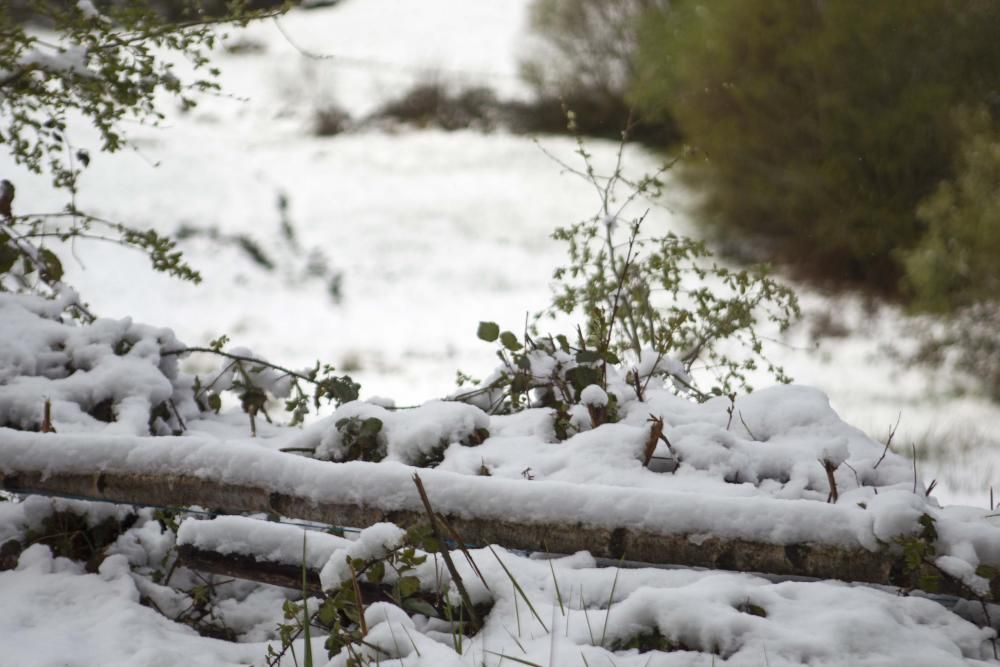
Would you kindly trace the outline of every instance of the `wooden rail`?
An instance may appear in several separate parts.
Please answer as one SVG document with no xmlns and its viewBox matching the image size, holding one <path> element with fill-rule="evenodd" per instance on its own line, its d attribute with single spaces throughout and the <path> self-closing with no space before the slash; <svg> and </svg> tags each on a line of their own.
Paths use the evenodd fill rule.
<svg viewBox="0 0 1000 667">
<path fill-rule="evenodd" d="M 441 514 L 469 546 L 495 544 L 514 549 L 568 554 L 586 550 L 597 558 L 620 559 L 649 563 L 867 583 L 918 589 L 922 575 L 939 573 L 928 571 L 907 571 L 899 549 L 887 546 L 878 550 L 822 544 L 774 544 L 706 535 L 670 534 L 626 527 L 610 528 L 569 521 L 539 522 L 482 518 L 445 510 Z M 260 486 L 222 482 L 186 474 L 147 474 L 132 472 L 96 471 L 89 473 L 46 473 L 38 471 L 9 473 L 0 477 L 0 488 L 13 493 L 50 495 L 143 506 L 174 507 L 199 506 L 220 514 L 262 513 L 337 526 L 363 528 L 384 520 L 405 527 L 427 520 L 421 509 L 395 509 L 339 502 L 318 502 L 304 495 L 276 492 Z M 240 576 L 276 584 L 289 578 L 281 567 L 239 562 Z M 225 565 L 211 554 L 188 549 L 187 560 L 207 568 L 232 567 L 232 560 Z M 938 592 L 968 597 L 970 592 L 958 582 L 944 578 Z M 991 581 L 992 599 L 1000 599 L 1000 577 Z M 428 491 L 433 501 L 435 489 L 428 483 Z M 255 569 L 263 574 L 251 576 Z"/>
</svg>

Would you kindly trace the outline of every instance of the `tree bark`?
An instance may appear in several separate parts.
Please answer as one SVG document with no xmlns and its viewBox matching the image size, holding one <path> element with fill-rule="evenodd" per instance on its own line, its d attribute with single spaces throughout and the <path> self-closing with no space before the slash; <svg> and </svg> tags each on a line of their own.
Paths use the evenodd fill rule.
<svg viewBox="0 0 1000 667">
<path fill-rule="evenodd" d="M 839 580 L 917 589 L 923 574 L 939 574 L 934 570 L 907 571 L 900 550 L 888 547 L 878 551 L 825 544 L 799 544 L 781 545 L 703 535 L 665 534 L 622 527 L 611 529 L 571 521 L 538 523 L 522 521 L 486 519 L 443 513 L 445 520 L 472 546 L 498 545 L 512 549 L 569 554 L 584 550 L 599 558 L 786 576 Z M 417 510 L 393 510 L 342 503 L 316 503 L 306 497 L 274 492 L 255 486 L 224 483 L 182 474 L 146 474 L 121 472 L 63 473 L 24 472 L 2 476 L 0 489 L 17 493 L 31 493 L 155 507 L 185 507 L 197 505 L 219 514 L 263 513 L 338 526 L 362 528 L 384 521 L 406 527 L 427 521 L 424 513 Z M 938 592 L 971 598 L 970 592 L 958 582 L 942 578 Z M 991 599 L 1000 599 L 1000 576 L 991 581 Z"/>
</svg>

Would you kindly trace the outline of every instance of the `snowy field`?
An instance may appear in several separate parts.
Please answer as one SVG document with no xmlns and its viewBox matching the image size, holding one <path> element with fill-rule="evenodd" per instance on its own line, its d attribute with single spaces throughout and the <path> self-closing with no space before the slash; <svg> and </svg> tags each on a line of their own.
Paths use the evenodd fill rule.
<svg viewBox="0 0 1000 667">
<path fill-rule="evenodd" d="M 264 272 L 239 251 L 196 240 L 184 245 L 190 260 L 207 278 L 201 286 L 182 285 L 146 270 L 146 261 L 113 248 L 77 244 L 69 278 L 99 314 L 170 326 L 187 344 L 202 344 L 223 333 L 261 354 L 293 364 L 325 360 L 347 369 L 362 383 L 365 395 L 391 396 L 402 405 L 448 394 L 458 369 L 477 375 L 489 369 L 493 355 L 474 335 L 477 321 L 491 319 L 517 331 L 526 315 L 548 305 L 551 270 L 565 259 L 564 249 L 548 237 L 554 227 L 592 216 L 599 204 L 590 185 L 564 172 L 529 137 L 400 128 L 388 131 L 362 130 L 324 139 L 310 136 L 314 112 L 335 103 L 358 118 L 417 82 L 440 80 L 453 85 L 487 84 L 506 97 L 526 94 L 517 80 L 517 53 L 523 48 L 524 2 L 478 3 L 455 13 L 447 0 L 422 4 L 415 16 L 389 0 L 373 0 L 287 15 L 279 25 L 266 21 L 230 37 L 230 43 L 255 43 L 264 49 L 238 55 L 219 53 L 225 96 L 206 98 L 192 114 L 171 116 L 163 128 L 129 128 L 136 151 L 96 158 L 82 181 L 78 205 L 99 215 L 172 233 L 185 225 L 250 235 L 281 261 L 277 273 Z M 944 499 L 983 503 L 998 480 L 999 408 L 957 389 L 955 379 L 896 362 L 887 348 L 910 349 L 914 344 L 900 315 L 887 307 L 870 311 L 854 298 L 831 298 L 800 288 L 804 312 L 834 325 L 825 327 L 806 321 L 770 352 L 797 382 L 822 388 L 845 420 L 881 439 L 899 418 L 895 444 L 906 451 L 913 442 L 931 455 L 923 475 L 938 478 Z M 683 214 L 684 193 L 674 190 L 661 200 L 637 204 L 635 216 L 650 208 L 648 228 L 698 235 L 697 228 Z M 5 171 L 18 186 L 18 212 L 59 210 L 66 197 L 8 166 Z M 343 302 L 333 304 L 322 281 L 301 280 L 309 250 L 318 249 L 343 276 Z M 288 214 L 306 251 L 293 252 L 282 242 L 278 196 L 288 197 Z M 625 165 L 630 174 L 645 174 L 658 167 L 657 157 L 630 148 Z M 571 162 L 574 143 L 563 137 L 537 137 L 544 148 Z M 616 146 L 606 142 L 589 141 L 596 164 L 610 171 Z M 337 56 L 317 61 L 302 52 Z M 832 328 L 836 338 L 814 334 Z M 82 129 L 74 143 L 86 143 Z"/>
<path fill-rule="evenodd" d="M 66 279 L 101 316 L 169 327 L 188 345 L 202 345 L 223 333 L 254 352 L 293 367 L 327 360 L 362 383 L 362 398 L 384 395 L 405 406 L 452 393 L 457 369 L 482 378 L 495 364 L 492 348 L 475 337 L 477 322 L 490 319 L 517 332 L 528 314 L 547 306 L 552 269 L 564 261 L 564 248 L 548 237 L 554 227 L 590 217 L 600 206 L 590 185 L 563 171 L 530 137 L 406 128 L 361 129 L 322 139 L 310 135 L 313 113 L 334 103 L 359 118 L 417 81 L 489 85 L 506 97 L 526 94 L 516 77 L 526 3 L 423 2 L 418 11 L 397 0 L 348 0 L 336 7 L 292 14 L 231 35 L 230 43 L 259 44 L 262 50 L 219 54 L 224 95 L 206 98 L 189 114 L 172 113 L 162 128 L 129 127 L 133 150 L 111 157 L 97 154 L 81 182 L 78 207 L 100 216 L 173 234 L 184 225 L 250 235 L 279 261 L 275 272 L 265 271 L 237 249 L 194 238 L 182 247 L 206 280 L 195 287 L 150 272 L 145 258 L 111 246 L 77 243 Z M 982 630 L 922 598 L 900 598 L 884 590 L 837 584 L 774 583 L 756 576 L 692 571 L 624 571 L 620 581 L 580 553 L 558 562 L 582 597 L 560 610 L 548 564 L 509 556 L 517 577 L 539 603 L 542 620 L 562 633 L 543 632 L 521 607 L 525 627 L 514 627 L 518 597 L 504 588 L 496 623 L 463 659 L 441 648 L 439 630 L 373 607 L 372 630 L 386 634 L 405 627 L 417 635 L 408 665 L 497 664 L 496 650 L 545 665 L 713 665 L 717 657 L 695 651 L 623 656 L 594 648 L 591 623 L 622 639 L 639 627 L 685 627 L 684 644 L 706 647 L 721 644 L 729 664 L 962 665 L 993 658 Z M 0 572 L 0 665 L 259 665 L 286 592 L 236 583 L 225 589 L 227 620 L 242 631 L 240 645 L 203 638 L 138 604 L 140 593 L 173 605 L 167 593 L 129 575 L 129 564 L 152 563 L 170 548 L 147 513 L 95 573 L 32 546 L 13 572 Z M 915 345 L 903 316 L 889 308 L 868 309 L 853 297 L 832 299 L 805 288 L 799 294 L 807 319 L 768 351 L 798 383 L 820 389 L 843 420 L 880 441 L 900 418 L 893 444 L 905 455 L 913 442 L 929 453 L 918 475 L 940 481 L 934 495 L 942 502 L 988 506 L 991 485 L 1000 485 L 1000 408 L 957 389 L 955 379 L 898 363 L 889 351 Z M 497 476 L 518 478 L 526 456 L 543 479 L 643 488 L 650 480 L 580 435 L 578 458 L 530 454 L 541 434 L 523 425 L 506 425 L 513 450 L 457 450 L 443 470 L 471 476 L 488 457 Z M 818 440 L 802 459 L 830 456 L 868 465 L 880 448 L 827 413 L 811 389 L 765 392 L 751 402 L 762 415 L 781 414 L 781 400 L 805 402 L 808 423 L 823 422 L 851 448 L 831 453 Z M 20 173 L 2 156 L 0 174 L 17 184 L 16 213 L 56 211 L 67 201 L 43 179 Z M 663 200 L 636 202 L 635 215 L 649 208 L 648 230 L 699 234 L 684 212 L 686 193 L 671 187 Z M 22 504 L 0 503 L 0 531 L 36 522 L 53 508 L 38 498 Z M 314 249 L 343 277 L 341 301 L 331 299 L 326 281 L 303 276 Z M 719 429 L 724 410 L 684 411 L 666 400 L 674 420 Z M 637 175 L 656 169 L 657 157 L 632 146 L 626 152 L 626 170 Z M 803 477 L 795 501 L 816 500 L 823 470 L 818 466 Z M 893 458 L 883 485 L 905 486 L 912 479 L 908 462 Z M 563 137 L 537 137 L 543 148 L 569 162 L 575 142 Z M 617 147 L 609 142 L 589 141 L 598 170 L 611 168 Z M 680 496 L 725 473 L 706 458 L 689 488 L 673 489 Z M 474 553 L 488 581 L 503 583 L 505 574 L 488 552 Z M 278 201 L 284 195 L 300 247 L 283 239 Z M 993 558 L 955 540 L 953 557 L 967 564 Z M 843 519 L 854 539 L 868 529 L 876 510 Z M 750 599 L 769 610 L 767 620 L 732 610 Z M 760 475 L 771 463 L 748 456 L 735 464 Z M 322 422 L 298 437 L 315 445 L 324 443 Z M 715 480 L 710 493 L 724 495 L 745 488 Z M 615 603 L 591 618 L 581 610 L 612 598 Z M 774 491 L 751 488 L 754 502 L 773 502 Z M 762 418 L 777 436 L 795 426 Z M 640 428 L 647 416 L 636 411 L 630 428 Z M 70 138 L 85 146 L 88 132 L 81 129 Z M 317 60 L 301 51 L 336 56 Z"/>
</svg>

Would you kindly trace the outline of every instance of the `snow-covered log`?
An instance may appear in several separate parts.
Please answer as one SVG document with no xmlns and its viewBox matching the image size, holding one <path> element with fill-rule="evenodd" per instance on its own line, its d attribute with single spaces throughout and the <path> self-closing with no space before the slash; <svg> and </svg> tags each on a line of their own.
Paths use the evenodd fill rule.
<svg viewBox="0 0 1000 667">
<path fill-rule="evenodd" d="M 199 571 L 212 573 L 294 589 L 301 590 L 303 585 L 301 565 L 281 563 L 245 554 L 223 554 L 215 551 L 200 549 L 191 545 L 178 545 L 177 552 L 180 561 L 186 566 Z M 306 588 L 313 593 L 318 593 L 321 589 L 319 571 L 314 569 L 306 568 Z M 366 599 L 380 599 L 373 595 L 365 595 Z M 371 594 L 375 591 L 367 590 Z"/>
<path fill-rule="evenodd" d="M 716 498 L 676 492 L 469 476 L 434 470 L 419 470 L 433 505 L 469 545 L 499 544 L 508 548 L 558 553 L 591 552 L 595 557 L 763 573 L 917 587 L 922 572 L 906 570 L 900 550 L 883 538 L 887 525 L 908 526 L 906 506 L 886 500 L 877 508 L 769 498 Z M 340 526 L 365 527 L 385 520 L 405 527 L 426 520 L 412 477 L 417 469 L 394 463 L 327 463 L 252 446 L 185 438 L 102 437 L 28 433 L 0 429 L 0 470 L 3 490 L 21 493 L 38 493 L 133 504 L 172 507 L 200 506 L 221 513 L 264 513 Z M 999 538 L 991 525 L 963 536 L 980 551 L 979 564 L 996 566 Z M 996 578 L 988 584 L 995 599 L 1000 585 Z"/>
</svg>

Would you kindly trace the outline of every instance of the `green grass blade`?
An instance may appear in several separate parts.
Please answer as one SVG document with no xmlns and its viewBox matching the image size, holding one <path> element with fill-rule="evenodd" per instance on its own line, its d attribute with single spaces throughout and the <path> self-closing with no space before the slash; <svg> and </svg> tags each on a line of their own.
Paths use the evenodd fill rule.
<svg viewBox="0 0 1000 667">
<path fill-rule="evenodd" d="M 591 644 L 596 646 L 596 643 L 588 611 L 585 605 L 583 591 L 583 584 L 580 585 L 580 607 L 584 614 L 589 636 L 590 638 Z"/>
<path fill-rule="evenodd" d="M 616 571 L 609 597 L 607 607 L 607 611 L 602 632 L 602 637 L 600 645 L 603 647 L 605 645 L 606 635 L 612 607 L 614 596 L 621 571 L 620 568 L 616 568 Z"/>
<path fill-rule="evenodd" d="M 519 658 L 512 656 L 508 656 L 502 653 L 498 653 L 493 651 L 486 651 L 486 653 L 500 657 L 500 658 L 509 660 L 532 667 L 544 667 L 537 663 L 524 659 Z"/>
<path fill-rule="evenodd" d="M 303 551 L 301 572 L 302 576 L 303 606 L 304 619 L 303 623 L 303 627 L 305 639 L 304 658 L 304 663 L 305 667 L 313 667 L 313 661 L 311 641 L 311 620 L 308 609 L 308 594 L 306 556 L 306 531 L 303 531 Z"/>
<path fill-rule="evenodd" d="M 520 585 L 507 567 L 490 544 L 489 549 L 513 584 L 517 593 L 519 593 L 528 606 L 533 615 L 546 632 L 550 631 L 542 619 L 526 594 Z"/>
<path fill-rule="evenodd" d="M 565 615 L 565 609 L 561 593 L 556 575 L 554 571 L 554 567 L 550 558 L 549 562 L 550 568 L 554 584 L 556 594 L 561 614 Z"/>
</svg>

